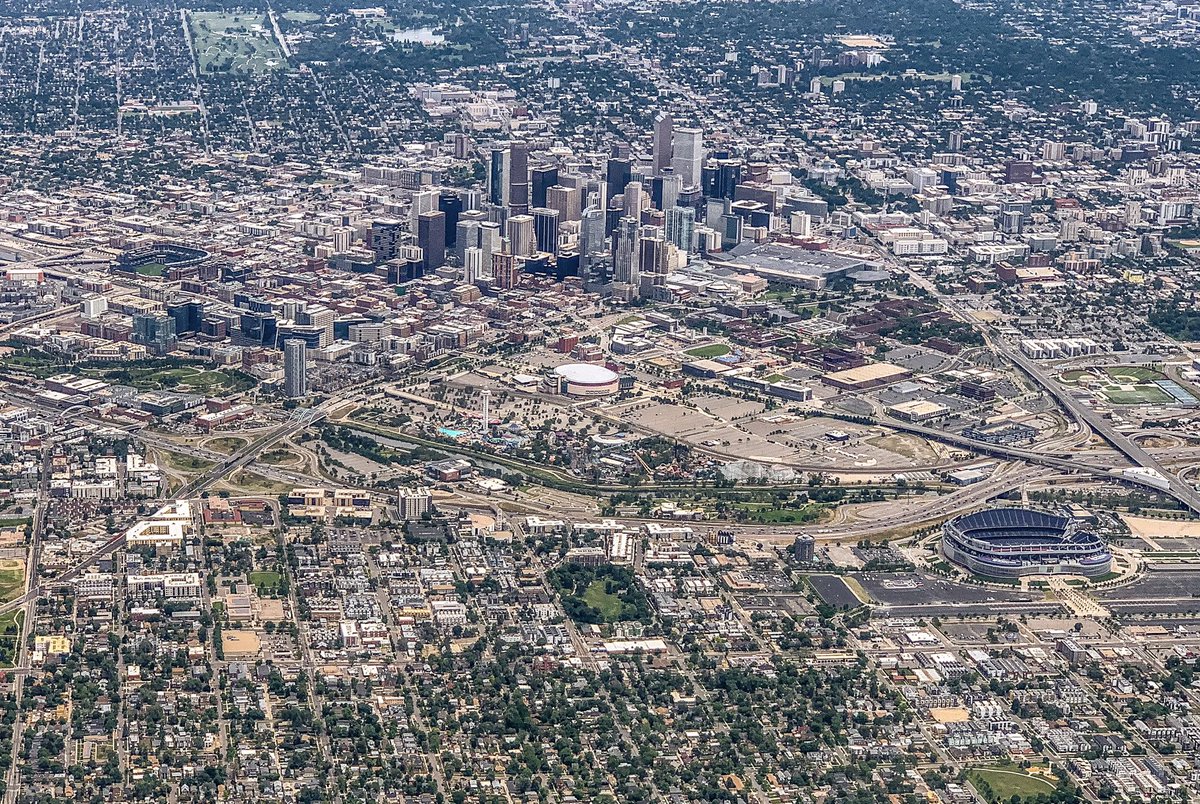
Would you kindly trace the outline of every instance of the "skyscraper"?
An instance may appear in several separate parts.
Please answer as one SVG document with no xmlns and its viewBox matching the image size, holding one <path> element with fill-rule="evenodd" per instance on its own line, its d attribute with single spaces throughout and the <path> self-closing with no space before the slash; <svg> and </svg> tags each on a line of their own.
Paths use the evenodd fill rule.
<svg viewBox="0 0 1200 804">
<path fill-rule="evenodd" d="M 558 183 L 558 168 L 551 166 L 538 166 L 531 171 L 531 188 L 532 198 L 531 202 L 533 207 L 547 207 L 547 190 Z"/>
<path fill-rule="evenodd" d="M 505 147 L 498 147 L 491 150 L 488 178 L 488 199 L 494 206 L 503 206 L 508 202 L 511 163 L 509 150 Z"/>
<path fill-rule="evenodd" d="M 673 119 L 670 114 L 660 111 L 653 120 L 652 143 L 653 175 L 662 175 L 666 168 L 670 167 L 672 156 Z"/>
<path fill-rule="evenodd" d="M 511 213 L 516 215 L 527 214 L 529 209 L 530 197 L 528 157 L 528 144 L 522 141 L 512 142 L 509 151 L 509 205 Z"/>
<path fill-rule="evenodd" d="M 459 218 L 463 211 L 463 199 L 456 191 L 447 191 L 440 194 L 438 199 L 437 210 L 445 214 L 446 247 L 452 248 L 457 244 L 457 226 Z"/>
<path fill-rule="evenodd" d="M 403 234 L 401 221 L 389 218 L 380 218 L 372 222 L 369 238 L 369 247 L 378 261 L 384 261 L 392 259 L 396 256 L 403 241 Z"/>
<path fill-rule="evenodd" d="M 463 267 L 464 281 L 469 284 L 473 284 L 484 277 L 484 253 L 482 249 L 477 247 L 468 247 L 464 253 Z"/>
<path fill-rule="evenodd" d="M 290 398 L 304 397 L 307 393 L 307 358 L 306 345 L 303 340 L 295 338 L 284 339 L 284 395 Z"/>
<path fill-rule="evenodd" d="M 533 256 L 536 246 L 534 227 L 534 218 L 527 214 L 519 214 L 510 217 L 507 224 L 507 234 L 512 254 L 523 257 Z"/>
<path fill-rule="evenodd" d="M 624 216 L 640 220 L 641 212 L 643 205 L 643 190 L 641 182 L 631 181 L 626 186 L 623 191 L 624 207 Z"/>
<path fill-rule="evenodd" d="M 575 221 L 580 220 L 581 209 L 580 194 L 579 189 L 557 185 L 547 188 L 545 206 L 557 210 L 561 221 Z"/>
<path fill-rule="evenodd" d="M 682 179 L 671 171 L 661 177 L 661 205 L 658 207 L 665 212 L 677 206 L 680 193 L 682 189 Z"/>
<path fill-rule="evenodd" d="M 672 166 L 674 174 L 678 175 L 685 187 L 695 187 L 700 185 L 703 160 L 703 133 L 700 128 L 676 128 L 673 137 L 673 147 Z"/>
<path fill-rule="evenodd" d="M 135 313 L 132 318 L 132 327 L 131 340 L 135 343 L 145 346 L 150 352 L 156 355 L 164 355 L 174 350 L 176 346 L 176 338 L 175 319 L 164 313 Z"/>
<path fill-rule="evenodd" d="M 533 209 L 534 228 L 537 251 L 552 254 L 557 254 L 559 219 L 559 214 L 557 210 L 543 207 Z"/>
<path fill-rule="evenodd" d="M 681 252 L 691 252 L 695 219 L 695 211 L 690 208 L 673 207 L 665 211 L 665 233 L 667 241 L 675 245 Z"/>
<path fill-rule="evenodd" d="M 485 256 L 485 265 L 490 261 L 490 255 L 499 252 L 502 246 L 503 234 L 500 224 L 490 221 L 480 223 L 479 241 L 479 245 Z"/>
<path fill-rule="evenodd" d="M 431 188 L 426 188 L 413 193 L 410 223 L 410 231 L 416 232 L 420 215 L 425 212 L 437 210 L 439 206 L 439 190 Z"/>
<path fill-rule="evenodd" d="M 515 256 L 509 252 L 504 251 L 492 254 L 492 269 L 493 281 L 496 287 L 503 290 L 511 289 L 517 286 L 519 279 Z"/>
<path fill-rule="evenodd" d="M 613 277 L 614 281 L 627 284 L 635 287 L 639 284 L 639 225 L 637 220 L 626 216 L 621 218 L 614 234 L 613 257 Z"/>
<path fill-rule="evenodd" d="M 425 273 L 434 270 L 442 266 L 445 261 L 446 239 L 446 216 L 443 212 L 435 210 L 421 213 L 418 218 L 418 245 L 423 251 L 423 266 Z"/>
<path fill-rule="evenodd" d="M 581 217 L 580 240 L 580 253 L 584 258 L 603 253 L 605 237 L 605 215 L 603 211 L 594 207 L 590 208 L 584 211 Z"/>
<path fill-rule="evenodd" d="M 632 173 L 631 164 L 628 159 L 613 158 L 608 161 L 606 169 L 606 196 L 605 201 L 606 207 L 615 195 L 623 190 L 630 181 Z"/>
</svg>

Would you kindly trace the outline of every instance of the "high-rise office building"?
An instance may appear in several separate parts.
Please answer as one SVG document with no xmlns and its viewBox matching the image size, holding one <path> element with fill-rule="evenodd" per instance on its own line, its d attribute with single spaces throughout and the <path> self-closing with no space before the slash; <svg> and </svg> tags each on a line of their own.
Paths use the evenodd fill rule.
<svg viewBox="0 0 1200 804">
<path fill-rule="evenodd" d="M 558 185 L 547 188 L 545 206 L 557 210 L 561 221 L 580 221 L 581 211 L 580 191 L 576 188 L 566 187 Z"/>
<path fill-rule="evenodd" d="M 606 169 L 606 196 L 605 200 L 606 208 L 614 196 L 622 191 L 631 180 L 632 173 L 630 160 L 614 158 L 608 161 Z"/>
<path fill-rule="evenodd" d="M 668 244 L 663 235 L 662 228 L 647 226 L 640 230 L 638 245 L 638 276 L 641 296 L 656 298 L 659 290 L 664 284 L 668 271 Z"/>
<path fill-rule="evenodd" d="M 496 147 L 491 150 L 487 186 L 489 202 L 498 207 L 504 206 L 508 203 L 511 165 L 510 153 L 507 147 Z"/>
<path fill-rule="evenodd" d="M 389 218 L 380 218 L 372 222 L 369 238 L 369 248 L 374 254 L 377 261 L 386 261 L 396 257 L 403 242 L 404 235 L 401 221 Z"/>
<path fill-rule="evenodd" d="M 628 217 L 640 220 L 644 196 L 642 184 L 636 181 L 631 181 L 625 187 L 623 193 L 623 211 L 624 217 Z"/>
<path fill-rule="evenodd" d="M 592 207 L 582 212 L 579 243 L 580 247 L 580 253 L 583 257 L 587 257 L 603 253 L 605 245 L 605 215 L 602 210 Z"/>
<path fill-rule="evenodd" d="M 167 314 L 173 319 L 176 334 L 200 332 L 204 314 L 204 302 L 196 300 L 188 300 L 166 305 Z"/>
<path fill-rule="evenodd" d="M 457 240 L 457 225 L 464 208 L 463 200 L 459 193 L 452 191 L 441 192 L 438 199 L 437 209 L 445 215 L 446 247 L 451 248 L 455 247 Z"/>
<path fill-rule="evenodd" d="M 426 273 L 432 271 L 442 266 L 445 261 L 446 239 L 446 216 L 443 212 L 435 210 L 421 213 L 418 219 L 417 244 L 422 249 L 423 257 L 423 267 Z"/>
<path fill-rule="evenodd" d="M 675 175 L 679 176 L 685 187 L 701 186 L 701 171 L 704 157 L 703 150 L 703 133 L 701 129 L 684 127 L 675 129 L 672 141 L 673 145 L 672 168 Z"/>
<path fill-rule="evenodd" d="M 502 243 L 504 236 L 500 224 L 492 221 L 487 221 L 480 224 L 479 241 L 479 245 L 485 256 L 485 263 L 490 259 L 490 255 L 499 252 L 502 247 Z"/>
<path fill-rule="evenodd" d="M 639 283 L 639 225 L 637 220 L 626 216 L 621 218 L 613 236 L 613 280 L 622 283 L 636 287 Z"/>
<path fill-rule="evenodd" d="M 682 179 L 671 171 L 661 177 L 661 196 L 659 208 L 664 212 L 677 206 L 682 186 Z"/>
<path fill-rule="evenodd" d="M 481 221 L 465 217 L 468 213 L 464 213 L 464 216 L 460 218 L 456 227 L 456 232 L 454 250 L 459 265 L 463 265 L 465 261 L 465 252 L 467 248 L 480 246 Z"/>
<path fill-rule="evenodd" d="M 433 188 L 425 188 L 413 193 L 410 223 L 410 232 L 417 232 L 420 215 L 426 212 L 438 210 L 440 192 Z"/>
<path fill-rule="evenodd" d="M 530 196 L 528 156 L 528 144 L 522 141 L 516 141 L 511 144 L 509 150 L 509 206 L 511 214 L 517 215 L 529 213 Z"/>
<path fill-rule="evenodd" d="M 675 245 L 680 251 L 691 252 L 695 222 L 695 211 L 690 208 L 673 207 L 665 211 L 665 234 L 667 241 Z"/>
<path fill-rule="evenodd" d="M 284 340 L 284 395 L 290 398 L 304 397 L 307 393 L 307 353 L 305 340 L 296 338 L 289 338 Z"/>
<path fill-rule="evenodd" d="M 517 256 L 526 257 L 534 255 L 536 245 L 536 241 L 534 229 L 534 218 L 527 214 L 512 215 L 508 221 L 506 229 L 511 249 L 511 253 Z"/>
<path fill-rule="evenodd" d="M 671 166 L 672 154 L 673 120 L 670 114 L 661 111 L 654 116 L 652 135 L 652 154 L 654 175 L 662 175 L 665 170 Z"/>
<path fill-rule="evenodd" d="M 477 247 L 469 247 L 464 251 L 463 268 L 464 281 L 469 284 L 473 284 L 479 280 L 484 278 L 484 253 L 482 249 Z"/>
<path fill-rule="evenodd" d="M 537 251 L 545 253 L 556 254 L 558 249 L 559 214 L 557 210 L 543 207 L 533 209 L 534 232 Z"/>
<path fill-rule="evenodd" d="M 558 184 L 558 168 L 551 166 L 540 166 L 532 169 L 531 174 L 531 203 L 533 207 L 547 207 L 547 192 L 550 187 Z"/>
</svg>

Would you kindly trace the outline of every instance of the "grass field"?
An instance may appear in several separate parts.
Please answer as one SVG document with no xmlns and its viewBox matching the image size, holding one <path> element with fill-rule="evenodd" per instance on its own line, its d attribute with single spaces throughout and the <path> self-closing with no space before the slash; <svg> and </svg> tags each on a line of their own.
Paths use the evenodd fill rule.
<svg viewBox="0 0 1200 804">
<path fill-rule="evenodd" d="M 685 354 L 694 357 L 704 359 L 709 359 L 724 356 L 731 352 L 730 346 L 723 344 L 717 343 L 691 349 L 685 351 Z"/>
<path fill-rule="evenodd" d="M 258 459 L 263 463 L 273 465 L 288 464 L 296 462 L 300 457 L 288 449 L 280 448 L 275 448 L 261 455 Z"/>
<path fill-rule="evenodd" d="M 247 440 L 239 437 L 227 436 L 213 439 L 204 444 L 208 448 L 226 454 L 231 454 L 236 451 L 243 448 L 248 444 Z"/>
<path fill-rule="evenodd" d="M 24 588 L 25 575 L 23 562 L 18 560 L 5 560 L 0 562 L 0 602 L 6 602 L 12 600 L 18 596 Z"/>
<path fill-rule="evenodd" d="M 278 494 L 290 491 L 291 486 L 286 484 L 276 482 L 257 474 L 249 472 L 240 472 L 237 476 L 226 481 L 231 485 L 251 493 Z"/>
<path fill-rule="evenodd" d="M 199 458 L 174 452 L 167 451 L 162 454 L 169 467 L 178 471 L 191 472 L 201 472 L 211 468 L 214 464 L 212 462 Z"/>
<path fill-rule="evenodd" d="M 283 12 L 282 17 L 289 21 L 303 24 L 308 23 L 316 22 L 322 19 L 321 15 L 312 12 L 294 11 Z"/>
<path fill-rule="evenodd" d="M 601 612 L 605 621 L 615 621 L 619 619 L 622 612 L 623 604 L 618 596 L 607 591 L 605 579 L 596 579 L 590 584 L 583 596 L 583 600 L 589 605 Z"/>
<path fill-rule="evenodd" d="M 1048 794 L 1056 790 L 1055 785 L 1048 780 L 1017 771 L 998 768 L 976 768 L 968 771 L 968 777 L 977 790 L 986 797 L 989 802 L 1009 802 L 1014 795 L 1023 799 L 1035 797 L 1040 794 Z"/>
<path fill-rule="evenodd" d="M 286 61 L 265 17 L 261 14 L 204 11 L 189 13 L 190 29 L 194 48 L 201 71 L 208 74 L 221 73 L 247 74 L 260 76 L 286 67 Z"/>
<path fill-rule="evenodd" d="M 252 381 L 218 370 L 210 370 L 195 366 L 180 366 L 168 368 L 146 367 L 99 369 L 83 369 L 82 374 L 120 384 L 129 385 L 141 391 L 160 390 L 207 395 L 240 392 L 252 386 Z"/>
<path fill-rule="evenodd" d="M 826 507 L 816 503 L 809 503 L 799 508 L 788 508 L 776 509 L 769 503 L 737 503 L 733 507 L 745 511 L 749 519 L 753 521 L 772 524 L 807 523 L 815 522 L 825 517 Z"/>
<path fill-rule="evenodd" d="M 137 266 L 135 270 L 137 274 L 145 276 L 162 277 L 166 270 L 166 266 L 162 263 L 154 262 Z"/>
<path fill-rule="evenodd" d="M 249 573 L 248 578 L 249 583 L 260 593 L 269 593 L 277 589 L 281 580 L 280 573 L 272 571 L 258 571 Z"/>
<path fill-rule="evenodd" d="M 1101 391 L 1107 400 L 1114 405 L 1143 405 L 1168 404 L 1173 401 L 1173 397 L 1157 386 L 1151 385 L 1130 385 L 1119 387 L 1105 387 Z"/>
<path fill-rule="evenodd" d="M 1110 377 L 1125 382 L 1147 382 L 1165 379 L 1165 375 L 1158 371 L 1140 366 L 1113 366 L 1104 370 Z"/>
</svg>

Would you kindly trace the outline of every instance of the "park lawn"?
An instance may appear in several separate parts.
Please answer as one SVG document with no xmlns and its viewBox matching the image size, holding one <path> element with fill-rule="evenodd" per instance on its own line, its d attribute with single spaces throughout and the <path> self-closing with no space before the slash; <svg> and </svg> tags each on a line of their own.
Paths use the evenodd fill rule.
<svg viewBox="0 0 1200 804">
<path fill-rule="evenodd" d="M 727 355 L 731 352 L 731 348 L 725 344 L 716 343 L 687 350 L 684 353 L 695 358 L 707 359 L 719 357 Z"/>
<path fill-rule="evenodd" d="M 230 13 L 218 11 L 198 11 L 190 13 L 190 30 L 201 73 L 225 73 L 261 75 L 286 67 L 286 61 L 278 44 L 270 30 L 268 20 L 260 13 Z"/>
<path fill-rule="evenodd" d="M 772 524 L 811 523 L 818 521 L 824 518 L 826 511 L 825 506 L 817 503 L 810 503 L 798 508 L 787 508 L 777 509 L 773 507 L 753 508 L 746 508 L 749 517 L 755 521 Z"/>
<path fill-rule="evenodd" d="M 272 590 L 278 588 L 281 578 L 280 573 L 273 571 L 256 571 L 249 573 L 248 578 L 249 583 L 257 589 Z"/>
<path fill-rule="evenodd" d="M 623 604 L 618 596 L 608 591 L 605 579 L 598 579 L 591 582 L 583 596 L 583 601 L 601 613 L 602 617 L 605 621 L 612 622 L 619 620 L 623 610 Z"/>
<path fill-rule="evenodd" d="M 0 667 L 12 667 L 15 663 L 22 631 L 24 619 L 24 612 L 18 609 L 0 615 Z"/>
<path fill-rule="evenodd" d="M 195 366 L 159 367 L 121 367 L 82 370 L 81 374 L 131 386 L 141 391 L 154 390 L 207 394 L 222 392 L 238 392 L 246 390 L 253 385 L 253 381 L 232 375 L 220 370 L 210 370 Z"/>
<path fill-rule="evenodd" d="M 1033 798 L 1040 794 L 1050 794 L 1056 789 L 1056 785 L 1045 779 L 1036 777 L 1019 771 L 996 768 L 973 768 L 968 773 L 968 777 L 977 789 L 981 787 L 980 782 L 985 783 L 991 794 L 987 799 L 991 802 L 1008 802 L 1013 795 L 1023 798 Z"/>
</svg>

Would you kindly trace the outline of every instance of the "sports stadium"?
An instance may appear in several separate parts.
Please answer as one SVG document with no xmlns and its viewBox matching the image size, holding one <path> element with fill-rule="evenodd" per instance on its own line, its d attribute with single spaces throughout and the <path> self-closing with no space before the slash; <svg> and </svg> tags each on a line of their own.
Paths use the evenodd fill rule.
<svg viewBox="0 0 1200 804">
<path fill-rule="evenodd" d="M 1103 576 L 1111 571 L 1112 556 L 1102 539 L 1077 520 L 1040 511 L 1020 508 L 995 508 L 956 517 L 943 526 L 942 551 L 945 557 L 971 572 L 984 576 L 1007 579 L 1039 574 L 1070 574 L 1091 577 Z"/>
</svg>

